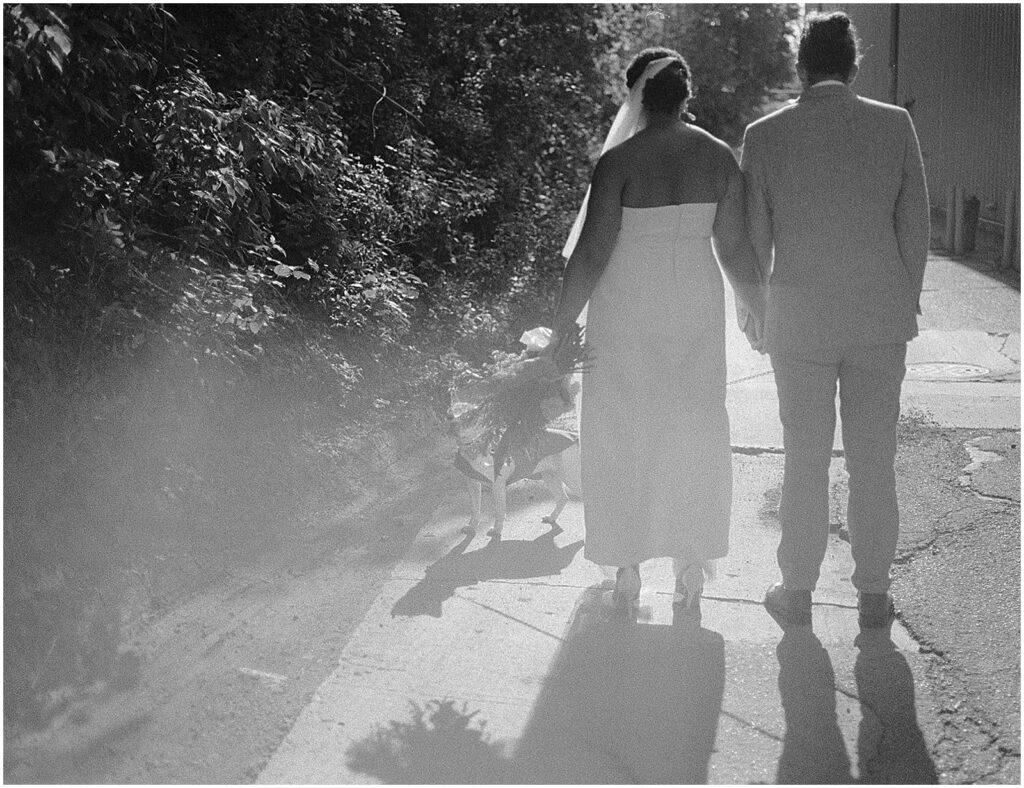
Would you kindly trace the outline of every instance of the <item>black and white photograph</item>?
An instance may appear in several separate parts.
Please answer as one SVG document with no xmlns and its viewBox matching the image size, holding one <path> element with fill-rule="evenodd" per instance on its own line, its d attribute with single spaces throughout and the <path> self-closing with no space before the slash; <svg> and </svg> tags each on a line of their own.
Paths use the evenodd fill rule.
<svg viewBox="0 0 1024 788">
<path fill-rule="evenodd" d="M 4 3 L 3 304 L 3 783 L 30 785 L 1021 784 L 1020 3 Z"/>
</svg>

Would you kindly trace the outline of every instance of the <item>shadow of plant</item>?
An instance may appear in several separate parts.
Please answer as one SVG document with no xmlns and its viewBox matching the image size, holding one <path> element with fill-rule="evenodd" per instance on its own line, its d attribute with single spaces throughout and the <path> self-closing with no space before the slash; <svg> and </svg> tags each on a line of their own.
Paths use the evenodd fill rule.
<svg viewBox="0 0 1024 788">
<path fill-rule="evenodd" d="M 562 531 L 557 526 L 531 541 L 519 540 L 503 541 L 496 539 L 480 550 L 465 552 L 475 535 L 469 534 L 446 555 L 427 568 L 424 578 L 397 601 L 392 610 L 392 616 L 407 616 L 426 615 L 440 618 L 444 601 L 452 596 L 457 588 L 472 585 L 483 581 L 500 579 L 513 580 L 557 575 L 570 564 L 583 545 L 582 540 L 560 547 L 555 544 L 555 537 Z"/>
<path fill-rule="evenodd" d="M 506 755 L 503 743 L 492 740 L 484 725 L 468 707 L 456 708 L 452 700 L 431 700 L 423 706 L 414 704 L 410 721 L 393 721 L 350 749 L 346 759 L 351 770 L 390 783 L 534 783 L 577 784 L 637 782 L 690 784 L 706 782 L 724 691 L 724 642 L 720 634 L 686 625 L 677 627 L 636 625 L 602 607 L 599 589 L 589 589 L 580 602 L 515 751 Z"/>
<path fill-rule="evenodd" d="M 517 776 L 525 782 L 570 783 L 706 783 L 720 714 L 725 682 L 725 650 L 722 635 L 699 627 L 687 616 L 675 626 L 638 625 L 602 605 L 602 590 L 592 588 L 581 600 L 573 616 L 565 641 L 556 657 L 515 755 L 519 768 Z"/>
<path fill-rule="evenodd" d="M 348 765 L 353 771 L 373 775 L 386 784 L 479 784 L 512 782 L 510 773 L 511 763 L 505 758 L 503 745 L 489 740 L 485 723 L 474 723 L 477 712 L 471 712 L 464 706 L 457 710 L 455 700 L 432 700 L 421 706 L 411 702 L 411 720 L 407 722 L 393 722 L 381 728 L 370 738 L 355 745 L 348 753 Z"/>
</svg>

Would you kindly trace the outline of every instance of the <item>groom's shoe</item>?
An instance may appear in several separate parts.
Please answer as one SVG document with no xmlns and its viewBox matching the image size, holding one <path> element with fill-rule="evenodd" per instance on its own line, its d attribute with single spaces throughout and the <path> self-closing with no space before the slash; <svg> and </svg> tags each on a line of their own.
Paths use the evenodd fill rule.
<svg viewBox="0 0 1024 788">
<path fill-rule="evenodd" d="M 811 592 L 807 590 L 787 590 L 782 583 L 777 583 L 767 590 L 764 600 L 764 605 L 767 611 L 783 630 L 794 627 L 811 625 Z"/>
<path fill-rule="evenodd" d="M 888 629 L 891 625 L 895 618 L 895 611 L 893 601 L 887 593 L 870 593 L 858 592 L 858 620 L 860 629 Z"/>
</svg>

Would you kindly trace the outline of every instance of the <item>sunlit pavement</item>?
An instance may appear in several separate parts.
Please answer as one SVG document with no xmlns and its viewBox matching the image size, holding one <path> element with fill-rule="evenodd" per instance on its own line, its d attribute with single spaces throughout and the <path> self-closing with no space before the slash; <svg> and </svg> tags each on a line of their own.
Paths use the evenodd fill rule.
<svg viewBox="0 0 1024 788">
<path fill-rule="evenodd" d="M 774 574 L 775 532 L 760 522 L 765 490 L 781 481 L 781 456 L 737 457 L 733 547 L 703 603 L 703 626 L 673 625 L 670 567 L 664 561 L 644 565 L 643 620 L 633 624 L 603 605 L 602 573 L 583 558 L 581 505 L 569 504 L 560 533 L 539 522 L 548 506 L 538 485 L 517 487 L 503 542 L 463 536 L 464 504 L 456 500 L 437 512 L 349 642 L 336 671 L 321 687 L 261 776 L 260 782 L 515 783 L 689 782 L 742 783 L 770 781 L 817 782 L 858 776 L 858 761 L 874 756 L 886 724 L 906 727 L 908 741 L 922 740 L 917 721 L 930 713 L 916 707 L 911 669 L 917 648 L 897 626 L 892 637 L 901 651 L 874 649 L 900 681 L 866 706 L 854 670 L 858 657 L 855 600 L 846 580 L 852 569 L 844 543 L 832 542 L 816 603 L 814 628 L 786 638 L 758 604 Z M 926 752 L 919 747 L 917 763 L 927 766 Z"/>
<path fill-rule="evenodd" d="M 450 476 L 451 496 L 427 523 L 345 648 L 336 671 L 324 682 L 259 778 L 262 783 L 741 783 L 936 782 L 928 752 L 942 730 L 930 696 L 922 691 L 925 657 L 898 622 L 888 637 L 859 638 L 848 545 L 833 533 L 815 599 L 813 628 L 783 634 L 760 605 L 765 588 L 776 580 L 777 504 L 783 461 L 771 367 L 731 330 L 729 406 L 733 428 L 734 500 L 730 555 L 719 562 L 717 579 L 705 588 L 701 626 L 673 620 L 671 568 L 665 560 L 643 565 L 642 619 L 634 623 L 604 606 L 603 573 L 583 558 L 582 505 L 570 503 L 555 530 L 539 521 L 551 506 L 541 485 L 528 482 L 512 488 L 503 540 L 462 533 L 469 508 L 457 475 Z M 949 309 L 911 345 L 904 409 L 952 426 L 1019 427 L 1019 327 L 948 325 Z M 963 285 L 963 279 L 941 261 L 930 267 L 925 299 L 938 302 Z M 839 442 L 831 473 L 838 487 L 844 474 Z M 950 373 L 979 376 L 975 382 L 934 380 Z M 1001 290 L 980 297 L 1014 298 Z M 833 499 L 835 523 L 843 503 Z"/>
</svg>

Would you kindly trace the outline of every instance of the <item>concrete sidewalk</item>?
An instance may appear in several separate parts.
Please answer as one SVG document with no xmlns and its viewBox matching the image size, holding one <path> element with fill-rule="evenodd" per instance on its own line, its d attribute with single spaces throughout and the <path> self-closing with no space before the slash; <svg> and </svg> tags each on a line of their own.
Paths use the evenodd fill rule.
<svg viewBox="0 0 1024 788">
<path fill-rule="evenodd" d="M 767 357 L 751 352 L 741 334 L 730 325 L 728 404 L 732 426 L 734 493 L 730 554 L 718 564 L 718 578 L 706 587 L 701 628 L 672 624 L 670 562 L 649 562 L 642 567 L 644 618 L 632 624 L 603 605 L 607 587 L 604 573 L 583 558 L 582 505 L 570 503 L 554 531 L 539 521 L 551 508 L 542 485 L 527 481 L 512 488 L 503 541 L 461 532 L 469 517 L 460 477 L 451 475 L 449 503 L 434 512 L 344 650 L 336 670 L 324 683 L 258 779 L 263 783 L 754 783 L 937 782 L 938 776 L 928 752 L 943 733 L 932 697 L 914 693 L 924 682 L 927 658 L 898 622 L 888 638 L 863 639 L 859 634 L 849 546 L 838 537 L 845 501 L 833 495 L 833 532 L 815 600 L 813 629 L 785 636 L 760 606 L 764 591 L 776 579 L 777 511 L 783 466 L 774 382 Z M 984 337 L 952 338 L 939 331 L 914 345 L 911 363 L 934 364 L 984 360 L 1004 376 L 1009 369 Z M 839 431 L 831 475 L 835 492 L 846 489 Z M 904 405 L 913 407 L 914 385 L 908 385 Z"/>
<path fill-rule="evenodd" d="M 672 625 L 670 566 L 666 560 L 643 565 L 645 621 L 630 623 L 603 605 L 602 573 L 583 558 L 581 505 L 569 504 L 560 532 L 538 522 L 549 507 L 541 487 L 527 483 L 514 488 L 504 541 L 462 535 L 466 511 L 458 498 L 435 513 L 350 641 L 334 674 L 326 681 L 259 778 L 262 783 L 613 783 L 636 782 L 711 783 L 898 781 L 922 783 L 936 781 L 924 739 L 937 734 L 936 713 L 915 696 L 915 678 L 922 669 L 914 642 L 896 625 L 893 640 L 857 645 L 855 598 L 848 581 L 852 569 L 847 546 L 833 537 L 815 604 L 815 630 L 785 637 L 759 605 L 764 590 L 775 577 L 774 551 L 778 536 L 763 520 L 781 480 L 782 457 L 736 455 L 732 551 L 706 592 L 701 629 Z"/>
<path fill-rule="evenodd" d="M 669 561 L 649 562 L 642 567 L 644 618 L 631 623 L 602 604 L 608 588 L 602 570 L 583 559 L 582 504 L 570 503 L 555 530 L 540 522 L 551 506 L 540 483 L 525 482 L 512 488 L 503 541 L 462 533 L 469 516 L 460 476 L 443 479 L 451 494 L 429 519 L 347 645 L 333 674 L 325 681 L 258 779 L 264 783 L 765 783 L 935 782 L 941 779 L 931 758 L 945 735 L 936 694 L 914 690 L 929 687 L 929 659 L 898 621 L 889 638 L 859 636 L 849 546 L 838 537 L 845 515 L 845 473 L 838 429 L 832 466 L 832 535 L 815 599 L 813 629 L 784 635 L 760 606 L 764 590 L 777 579 L 778 505 L 784 462 L 775 388 L 768 358 L 753 352 L 732 324 L 727 339 L 734 487 L 730 554 L 718 564 L 718 578 L 706 587 L 701 628 L 674 624 L 671 604 L 672 576 Z M 927 266 L 921 336 L 909 346 L 903 413 L 933 426 L 1020 430 L 1020 292 L 937 254 Z"/>
</svg>

